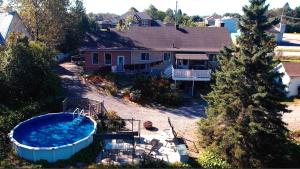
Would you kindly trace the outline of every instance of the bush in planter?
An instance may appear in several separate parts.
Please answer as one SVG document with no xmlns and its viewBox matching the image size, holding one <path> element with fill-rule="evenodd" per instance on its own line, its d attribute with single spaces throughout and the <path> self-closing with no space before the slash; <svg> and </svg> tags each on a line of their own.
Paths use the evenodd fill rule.
<svg viewBox="0 0 300 169">
<path fill-rule="evenodd" d="M 148 129 L 152 129 L 153 127 L 153 123 L 151 121 L 147 121 L 143 123 L 144 128 Z"/>
<path fill-rule="evenodd" d="M 216 169 L 225 169 L 232 168 L 228 162 L 224 160 L 217 154 L 212 151 L 210 151 L 206 149 L 200 155 L 198 159 L 198 161 L 203 168 Z"/>
<path fill-rule="evenodd" d="M 131 92 L 129 96 L 131 101 L 132 101 L 136 102 L 140 100 L 141 96 L 141 91 L 139 90 L 135 90 Z"/>
</svg>

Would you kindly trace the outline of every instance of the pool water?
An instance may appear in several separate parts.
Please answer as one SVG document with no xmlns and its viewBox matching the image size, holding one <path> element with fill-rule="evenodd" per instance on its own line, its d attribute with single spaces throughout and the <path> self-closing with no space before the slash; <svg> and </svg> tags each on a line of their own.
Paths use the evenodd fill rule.
<svg viewBox="0 0 300 169">
<path fill-rule="evenodd" d="M 73 114 L 69 113 L 62 113 L 64 114 L 59 114 L 43 116 L 34 119 L 27 122 L 23 123 L 15 129 L 13 136 L 17 142 L 21 143 L 21 144 L 33 147 L 56 147 L 74 143 L 90 135 L 94 129 L 94 125 L 92 121 L 88 118 L 84 116 L 76 114 L 73 118 Z"/>
</svg>

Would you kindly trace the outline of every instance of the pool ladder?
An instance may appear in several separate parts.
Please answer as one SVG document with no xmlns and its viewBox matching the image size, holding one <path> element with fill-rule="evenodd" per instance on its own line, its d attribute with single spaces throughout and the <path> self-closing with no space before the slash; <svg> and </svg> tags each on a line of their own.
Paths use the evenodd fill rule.
<svg viewBox="0 0 300 169">
<path fill-rule="evenodd" d="M 81 112 L 79 108 L 77 108 L 73 111 L 72 115 L 73 113 L 73 120 L 76 113 L 79 115 L 81 115 L 85 116 L 84 109 L 81 110 Z"/>
</svg>

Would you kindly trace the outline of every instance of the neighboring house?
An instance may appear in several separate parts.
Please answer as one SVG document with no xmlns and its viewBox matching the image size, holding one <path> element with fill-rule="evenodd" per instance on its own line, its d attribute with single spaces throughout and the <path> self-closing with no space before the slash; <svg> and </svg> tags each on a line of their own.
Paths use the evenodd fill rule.
<svg viewBox="0 0 300 169">
<path fill-rule="evenodd" d="M 119 21 L 115 18 L 108 18 L 110 19 L 99 20 L 95 21 L 97 25 L 98 25 L 100 29 L 115 28 L 118 22 Z"/>
<path fill-rule="evenodd" d="M 21 33 L 30 38 L 32 38 L 31 37 L 30 33 L 26 27 L 23 23 L 20 17 L 17 13 L 18 12 L 8 12 L 6 13 L 0 13 L 0 45 L 6 46 L 5 45 L 6 41 L 10 34 L 10 33 L 15 32 Z"/>
<path fill-rule="evenodd" d="M 273 27 L 271 28 L 267 31 L 265 32 L 269 33 L 269 34 L 274 36 L 277 43 L 278 44 L 282 43 L 284 34 L 286 29 L 286 24 L 282 23 L 279 24 L 275 26 L 271 26 Z M 241 32 L 238 29 L 236 33 L 231 33 L 231 37 L 233 42 L 235 43 L 238 36 L 240 36 Z"/>
<path fill-rule="evenodd" d="M 121 16 L 121 20 L 124 22 L 128 17 L 130 17 L 134 19 L 134 22 L 130 24 L 133 26 L 140 26 L 144 27 L 155 26 L 156 23 L 155 22 L 151 17 L 151 16 L 148 15 L 147 12 L 142 12 L 128 11 L 128 12 L 124 14 Z"/>
<path fill-rule="evenodd" d="M 205 24 L 209 26 L 215 26 L 216 22 L 215 24 L 216 20 L 218 20 L 222 19 L 222 16 L 216 14 L 212 14 L 214 15 L 206 17 L 204 19 Z"/>
<path fill-rule="evenodd" d="M 218 26 L 224 24 L 224 27 L 228 29 L 229 33 L 237 33 L 238 29 L 238 20 L 237 18 L 229 17 L 224 17 L 221 19 L 216 19 L 215 22 L 215 26 Z"/>
<path fill-rule="evenodd" d="M 176 81 L 211 81 L 211 71 L 217 67 L 216 54 L 225 46 L 229 46 L 231 42 L 230 36 L 226 28 L 220 27 L 211 27 L 178 28 L 165 26 L 167 27 L 132 27 L 128 30 L 120 32 L 113 29 L 109 31 L 104 31 L 97 34 L 88 34 L 83 45 L 80 50 L 85 59 L 85 63 L 84 67 L 86 71 L 90 71 L 99 70 L 105 68 L 110 68 L 114 71 L 121 71 L 140 72 L 142 71 L 163 73 L 167 77 L 171 77 Z"/>
<path fill-rule="evenodd" d="M 278 72 L 283 73 L 282 79 L 282 83 L 287 86 L 286 87 L 287 96 L 290 97 L 296 96 L 300 94 L 299 92 L 300 86 L 300 63 L 286 62 L 282 62 L 284 63 L 281 63 L 275 68 Z"/>
</svg>

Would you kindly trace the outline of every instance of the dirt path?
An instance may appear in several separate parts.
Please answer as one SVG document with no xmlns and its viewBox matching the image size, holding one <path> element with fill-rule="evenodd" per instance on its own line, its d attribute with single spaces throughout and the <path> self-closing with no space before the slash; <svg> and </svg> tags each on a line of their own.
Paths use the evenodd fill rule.
<svg viewBox="0 0 300 169">
<path fill-rule="evenodd" d="M 116 98 L 116 97 L 99 94 L 96 89 L 92 86 L 85 83 L 79 79 L 76 75 L 80 71 L 79 67 L 78 67 L 71 63 L 63 63 L 57 70 L 57 72 L 62 79 L 63 84 L 68 93 L 67 95 L 71 97 L 78 97 L 87 98 L 100 101 L 104 100 L 105 106 L 108 110 L 113 110 L 117 112 L 123 118 L 130 119 L 132 118 L 140 120 L 143 122 L 148 120 L 152 121 L 154 126 L 160 131 L 169 128 L 168 117 L 170 118 L 175 128 L 175 130 L 185 137 L 194 140 L 194 136 L 192 139 L 190 133 L 194 133 L 197 124 L 196 123 L 199 119 L 205 115 L 204 110 L 204 102 L 202 101 L 188 100 L 180 107 L 176 109 L 166 108 L 158 108 L 144 107 L 133 103 L 127 102 L 122 99 Z M 142 126 L 142 134 L 145 134 L 149 131 L 144 130 Z"/>
</svg>

